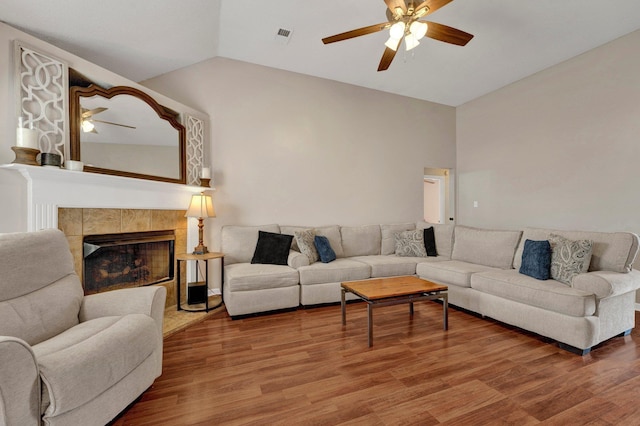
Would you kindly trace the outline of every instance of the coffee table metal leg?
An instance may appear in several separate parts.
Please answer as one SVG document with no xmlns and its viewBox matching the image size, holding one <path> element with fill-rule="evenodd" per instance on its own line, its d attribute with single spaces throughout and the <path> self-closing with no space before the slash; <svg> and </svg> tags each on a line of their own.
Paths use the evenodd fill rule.
<svg viewBox="0 0 640 426">
<path fill-rule="evenodd" d="M 442 298 L 443 302 L 443 324 L 444 330 L 448 330 L 448 294 L 444 293 Z"/>
<path fill-rule="evenodd" d="M 342 288 L 341 291 L 341 306 L 342 320 L 342 324 L 345 325 L 346 325 L 346 307 L 345 294 L 346 292 L 344 288 Z"/>
<path fill-rule="evenodd" d="M 412 320 L 414 313 L 414 306 L 413 302 L 409 302 L 410 308 L 410 317 Z"/>
<path fill-rule="evenodd" d="M 371 303 L 367 303 L 368 317 L 368 346 L 372 348 L 373 340 L 373 326 L 372 315 L 373 307 Z"/>
</svg>

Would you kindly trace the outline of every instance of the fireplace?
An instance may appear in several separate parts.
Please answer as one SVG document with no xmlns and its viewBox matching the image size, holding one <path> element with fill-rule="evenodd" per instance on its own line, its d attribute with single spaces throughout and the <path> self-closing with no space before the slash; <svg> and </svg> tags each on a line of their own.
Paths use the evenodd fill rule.
<svg viewBox="0 0 640 426">
<path fill-rule="evenodd" d="M 91 294 L 123 288 L 137 287 L 171 281 L 174 277 L 175 231 L 155 231 L 94 235 L 88 235 L 83 237 L 83 279 L 85 294 Z"/>
</svg>

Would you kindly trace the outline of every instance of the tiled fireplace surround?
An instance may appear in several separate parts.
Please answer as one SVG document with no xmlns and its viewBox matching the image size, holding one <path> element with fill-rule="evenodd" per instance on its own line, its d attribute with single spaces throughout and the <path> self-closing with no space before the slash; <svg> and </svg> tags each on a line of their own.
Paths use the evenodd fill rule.
<svg viewBox="0 0 640 426">
<path fill-rule="evenodd" d="M 187 242 L 187 220 L 184 216 L 185 210 L 118 209 L 72 208 L 58 207 L 58 226 L 66 235 L 74 259 L 76 272 L 79 277 L 83 277 L 83 237 L 88 235 L 115 234 L 129 232 L 137 232 L 171 230 L 175 231 L 175 253 L 186 252 Z M 167 291 L 166 306 L 176 305 L 175 279 L 159 284 L 166 287 Z M 186 283 L 186 276 L 182 277 L 181 283 Z M 182 295 L 187 294 L 183 290 Z"/>
<path fill-rule="evenodd" d="M 183 216 L 192 194 L 200 192 L 202 188 L 198 187 L 114 176 L 13 164 L 2 168 L 20 173 L 23 179 L 19 179 L 26 204 L 21 207 L 25 210 L 27 230 L 32 231 L 48 228 L 59 228 L 66 234 L 74 258 L 76 271 L 82 278 L 82 237 L 87 235 L 164 230 L 175 230 L 175 253 L 185 252 L 187 247 L 197 244 L 197 226 L 188 226 L 188 219 Z M 175 305 L 175 281 L 162 283 L 167 289 L 167 306 Z M 182 282 L 187 282 L 184 276 Z"/>
</svg>

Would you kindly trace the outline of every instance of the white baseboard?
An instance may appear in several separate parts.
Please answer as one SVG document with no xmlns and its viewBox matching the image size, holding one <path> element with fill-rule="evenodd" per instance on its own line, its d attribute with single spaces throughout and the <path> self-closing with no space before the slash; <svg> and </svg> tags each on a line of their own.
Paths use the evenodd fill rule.
<svg viewBox="0 0 640 426">
<path fill-rule="evenodd" d="M 635 309 L 636 311 L 640 311 L 640 303 L 636 303 L 635 305 Z"/>
<path fill-rule="evenodd" d="M 208 291 L 208 296 L 222 295 L 221 294 L 221 292 L 219 288 L 209 288 Z M 637 304 L 636 306 L 636 310 L 640 310 L 640 304 Z"/>
</svg>

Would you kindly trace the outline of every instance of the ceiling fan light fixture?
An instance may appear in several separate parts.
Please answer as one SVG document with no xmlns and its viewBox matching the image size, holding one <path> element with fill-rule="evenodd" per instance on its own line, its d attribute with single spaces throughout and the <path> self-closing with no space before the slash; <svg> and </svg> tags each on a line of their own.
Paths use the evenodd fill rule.
<svg viewBox="0 0 640 426">
<path fill-rule="evenodd" d="M 412 49 L 416 47 L 420 44 L 417 38 L 411 33 L 405 36 L 405 41 L 406 51 L 412 50 Z"/>
<path fill-rule="evenodd" d="M 394 51 L 396 51 L 399 43 L 398 42 L 399 40 L 392 37 L 390 37 L 385 44 L 385 46 Z"/>
<path fill-rule="evenodd" d="M 423 22 L 415 21 L 411 23 L 410 28 L 410 33 L 418 40 L 422 39 L 426 34 L 428 29 L 428 25 Z"/>
<path fill-rule="evenodd" d="M 87 133 L 93 131 L 95 127 L 93 123 L 90 121 L 85 119 L 85 120 L 82 121 L 81 126 L 83 132 Z"/>
<path fill-rule="evenodd" d="M 390 34 L 390 38 L 394 39 L 395 41 L 399 40 L 404 36 L 406 25 L 403 21 L 401 21 L 394 23 L 390 28 L 389 32 Z"/>
</svg>

